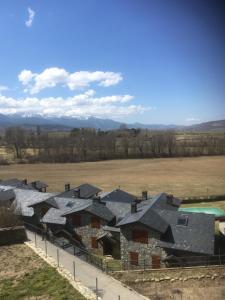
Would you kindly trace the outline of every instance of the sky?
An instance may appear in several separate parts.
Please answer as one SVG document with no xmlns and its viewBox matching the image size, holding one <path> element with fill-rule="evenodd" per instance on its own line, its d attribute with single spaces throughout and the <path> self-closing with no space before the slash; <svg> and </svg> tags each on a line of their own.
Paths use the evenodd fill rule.
<svg viewBox="0 0 225 300">
<path fill-rule="evenodd" d="M 47 117 L 57 117 L 64 116 L 85 118 L 91 116 L 112 119 L 128 123 L 141 122 L 141 123 L 180 124 L 186 125 L 214 120 L 225 119 L 225 2 L 221 0 L 73 0 L 62 1 L 0 0 L 0 114 L 41 115 Z"/>
</svg>

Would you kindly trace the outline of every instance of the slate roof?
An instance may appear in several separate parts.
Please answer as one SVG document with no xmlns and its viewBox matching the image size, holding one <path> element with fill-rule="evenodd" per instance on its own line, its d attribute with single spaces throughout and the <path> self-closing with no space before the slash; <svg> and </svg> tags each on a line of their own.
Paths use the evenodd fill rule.
<svg viewBox="0 0 225 300">
<path fill-rule="evenodd" d="M 27 190 L 19 188 L 13 188 L 13 190 L 16 196 L 14 201 L 15 207 L 15 212 L 24 216 L 32 217 L 34 213 L 34 211 L 32 207 L 29 207 L 29 205 L 45 200 L 53 196 L 55 194 L 51 193 L 41 193 L 37 191 L 31 190 Z M 0 188 L 4 187 L 0 185 Z M 8 186 L 8 188 L 11 188 L 11 186 Z"/>
<path fill-rule="evenodd" d="M 65 225 L 66 223 L 66 217 L 63 217 L 62 215 L 63 211 L 55 208 L 50 208 L 40 221 L 40 222 L 54 224 Z"/>
<path fill-rule="evenodd" d="M 214 216 L 201 213 L 191 213 L 177 212 L 166 210 L 159 210 L 158 214 L 170 224 L 168 231 L 162 236 L 162 240 L 157 242 L 158 245 L 164 248 L 186 251 L 194 253 L 204 254 L 208 254 L 210 255 L 214 254 L 214 242 L 215 232 L 214 228 L 215 224 Z M 187 225 L 177 225 L 177 222 L 180 217 L 187 217 Z"/>
<path fill-rule="evenodd" d="M 54 197 L 55 200 L 58 207 L 58 209 L 54 208 L 50 208 L 41 220 L 41 222 L 59 224 L 65 224 L 66 222 L 66 216 L 70 215 L 77 212 L 84 211 L 88 212 L 101 218 L 107 221 L 111 221 L 114 217 L 114 215 L 108 210 L 104 204 L 99 203 L 94 200 L 88 199 L 89 200 L 77 198 L 73 199 L 74 198 L 66 198 Z"/>
<path fill-rule="evenodd" d="M 16 178 L 11 178 L 13 179 L 4 180 L 0 181 L 0 185 L 5 186 L 15 187 L 23 189 L 34 190 L 34 188 L 26 184 L 25 184 L 23 180 L 20 180 Z"/>
<path fill-rule="evenodd" d="M 135 201 L 136 199 L 136 197 L 120 189 L 116 189 L 110 192 L 100 194 L 100 198 L 102 202 L 114 202 L 127 203 L 131 203 Z"/>
<path fill-rule="evenodd" d="M 15 194 L 13 190 L 14 189 L 5 189 L 1 188 L 0 191 L 0 202 L 4 203 L 2 202 L 13 200 L 15 198 Z"/>
<path fill-rule="evenodd" d="M 168 197 L 165 193 L 161 193 L 150 200 L 147 200 L 137 205 L 137 212 L 133 213 L 130 213 L 121 220 L 116 226 L 122 226 L 134 223 L 138 223 L 155 230 L 161 233 L 161 240 L 157 241 L 157 245 L 163 248 L 168 249 L 184 251 L 201 254 L 214 254 L 214 217 L 215 216 L 197 213 L 185 213 L 178 210 L 181 201 L 176 198 Z M 178 224 L 180 220 L 182 221 L 186 220 L 188 222 L 182 225 Z"/>
<path fill-rule="evenodd" d="M 62 215 L 64 216 L 68 215 L 81 211 L 85 211 L 97 216 L 102 219 L 107 220 L 105 221 L 110 221 L 115 217 L 112 213 L 105 205 L 98 202 L 94 200 L 89 200 L 88 202 L 86 201 L 79 205 L 75 206 L 71 209 Z"/>
<path fill-rule="evenodd" d="M 118 226 L 122 226 L 134 223 L 139 223 L 155 230 L 161 233 L 165 233 L 169 225 L 157 212 L 156 210 L 152 209 L 151 208 L 152 204 L 151 203 L 142 207 L 138 209 L 136 213 L 131 213 L 124 217 L 117 225 Z"/>
<path fill-rule="evenodd" d="M 116 219 L 117 222 L 121 221 L 126 215 L 130 213 L 131 209 L 131 204 L 129 203 L 120 203 L 116 202 L 106 201 L 105 204 L 108 209 L 115 215 Z"/>
<path fill-rule="evenodd" d="M 151 205 L 151 208 L 156 209 L 165 209 L 177 211 L 181 204 L 181 200 L 175 197 L 171 197 L 165 193 L 160 193 L 148 200 L 145 200 L 139 203 L 138 206 L 141 207 L 145 205 Z"/>
<path fill-rule="evenodd" d="M 74 193 L 76 190 L 80 190 L 80 198 L 85 199 L 91 198 L 93 197 L 100 192 L 101 192 L 101 188 L 100 190 L 99 188 L 87 183 L 81 185 L 71 189 L 67 191 L 62 192 L 59 196 L 63 198 L 70 198 L 74 197 Z"/>
</svg>

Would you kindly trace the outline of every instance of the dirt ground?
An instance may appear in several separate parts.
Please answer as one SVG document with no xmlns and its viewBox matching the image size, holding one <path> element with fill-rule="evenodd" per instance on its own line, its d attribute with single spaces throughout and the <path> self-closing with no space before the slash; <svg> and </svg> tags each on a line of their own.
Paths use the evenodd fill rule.
<svg viewBox="0 0 225 300">
<path fill-rule="evenodd" d="M 29 181 L 37 179 L 42 180 L 48 183 L 49 187 L 48 191 L 62 191 L 64 188 L 64 184 L 70 182 L 72 186 L 87 182 L 98 186 L 106 191 L 119 187 L 140 196 L 142 190 L 148 190 L 149 194 L 154 194 L 164 191 L 179 196 L 195 196 L 225 193 L 225 156 L 215 156 L 213 157 L 179 158 L 151 159 L 116 160 L 96 162 L 55 164 L 30 164 L 18 165 L 0 166 L 0 179 L 5 179 L 15 177 L 22 178 L 27 178 Z"/>
<path fill-rule="evenodd" d="M 171 271 L 170 270 L 151 272 L 143 272 L 139 273 L 135 272 L 123 273 L 116 273 L 113 275 L 127 285 L 135 289 L 136 291 L 153 300 L 167 300 L 171 299 L 176 300 L 197 300 L 201 299 L 208 300 L 225 300 L 225 268 L 215 268 L 210 269 L 200 268 L 196 270 L 192 269 L 179 271 L 175 270 Z M 153 278 L 157 278 L 157 281 L 152 281 Z"/>
<path fill-rule="evenodd" d="M 9 279 L 14 278 L 18 278 L 32 271 L 39 269 L 39 268 L 44 266 L 44 262 L 40 259 L 37 259 L 37 257 L 30 248 L 29 248 L 22 244 L 17 244 L 19 245 L 5 246 L 1 246 L 0 249 L 0 279 L 6 278 Z"/>
</svg>

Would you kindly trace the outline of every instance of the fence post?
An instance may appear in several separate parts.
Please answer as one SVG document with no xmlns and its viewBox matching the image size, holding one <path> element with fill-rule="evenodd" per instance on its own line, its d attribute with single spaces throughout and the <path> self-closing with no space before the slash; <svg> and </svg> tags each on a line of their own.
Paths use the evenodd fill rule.
<svg viewBox="0 0 225 300">
<path fill-rule="evenodd" d="M 96 300 L 98 300 L 98 278 L 96 276 Z"/>
<path fill-rule="evenodd" d="M 76 276 L 75 271 L 75 261 L 73 261 L 73 274 L 74 280 L 75 282 L 75 276 L 76 278 L 75 274 Z"/>
<path fill-rule="evenodd" d="M 37 246 L 36 233 L 37 232 L 34 233 L 35 237 L 35 247 L 37 247 Z"/>
<path fill-rule="evenodd" d="M 59 249 L 57 247 L 57 264 L 59 268 Z"/>
<path fill-rule="evenodd" d="M 45 238 L 45 253 L 47 259 L 47 240 Z"/>
<path fill-rule="evenodd" d="M 118 300 L 120 300 L 120 295 L 118 295 Z"/>
<path fill-rule="evenodd" d="M 73 251 L 74 249 L 73 253 L 74 251 L 74 257 L 75 255 L 75 246 L 73 246 Z"/>
</svg>

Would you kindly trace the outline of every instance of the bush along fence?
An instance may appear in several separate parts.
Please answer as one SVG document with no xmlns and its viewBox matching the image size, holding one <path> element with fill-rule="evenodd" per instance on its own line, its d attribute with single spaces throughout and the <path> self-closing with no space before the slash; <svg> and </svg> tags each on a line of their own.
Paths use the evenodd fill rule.
<svg viewBox="0 0 225 300">
<path fill-rule="evenodd" d="M 154 263 L 150 263 L 149 260 L 141 260 L 135 261 L 129 260 L 125 261 L 117 260 L 92 254 L 92 253 L 71 243 L 65 238 L 59 238 L 52 236 L 47 236 L 43 234 L 43 230 L 40 228 L 27 223 L 25 223 L 26 228 L 31 232 L 30 238 L 37 246 L 37 238 L 42 240 L 42 245 L 43 246 L 47 256 L 47 245 L 46 240 L 58 247 L 73 255 L 78 257 L 83 260 L 93 265 L 98 268 L 104 272 L 111 272 L 131 270 L 145 270 L 167 268 L 174 268 L 197 267 L 202 266 L 204 267 L 218 265 L 225 265 L 225 255 L 202 256 L 198 256 L 174 257 L 169 260 L 162 260 L 159 262 Z M 60 263 L 58 255 L 57 256 L 58 264 Z"/>
</svg>

